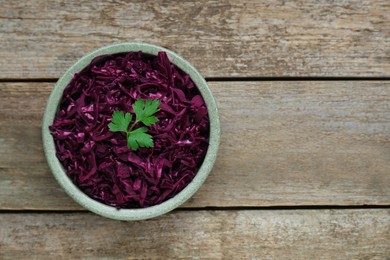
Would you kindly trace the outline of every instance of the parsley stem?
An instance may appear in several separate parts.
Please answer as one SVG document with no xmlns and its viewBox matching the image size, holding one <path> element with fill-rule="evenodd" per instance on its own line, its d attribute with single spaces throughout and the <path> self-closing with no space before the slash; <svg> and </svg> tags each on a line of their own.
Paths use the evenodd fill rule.
<svg viewBox="0 0 390 260">
<path fill-rule="evenodd" d="M 134 127 L 139 121 L 135 120 L 137 121 L 134 121 L 134 122 L 130 127 L 128 131 L 131 132 Z"/>
</svg>

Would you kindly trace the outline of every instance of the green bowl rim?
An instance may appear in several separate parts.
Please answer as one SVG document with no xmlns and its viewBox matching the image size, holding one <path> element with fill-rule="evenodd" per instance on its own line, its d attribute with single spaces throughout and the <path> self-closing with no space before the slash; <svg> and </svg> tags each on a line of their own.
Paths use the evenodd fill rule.
<svg viewBox="0 0 390 260">
<path fill-rule="evenodd" d="M 106 46 L 96 50 L 86 55 L 73 64 L 57 82 L 48 100 L 46 108 L 44 113 L 42 125 L 42 134 L 44 150 L 47 161 L 52 172 L 57 181 L 67 194 L 83 207 L 99 215 L 109 218 L 119 220 L 143 220 L 159 216 L 168 212 L 178 207 L 189 199 L 199 189 L 206 179 L 215 163 L 220 141 L 220 124 L 216 102 L 205 80 L 197 70 L 187 61 L 174 52 L 159 46 L 155 45 L 137 42 L 129 42 Z M 209 146 L 204 161 L 193 180 L 179 193 L 172 198 L 160 204 L 146 208 L 134 209 L 117 209 L 97 201 L 89 197 L 74 184 L 67 175 L 63 167 L 56 156 L 56 151 L 53 138 L 49 131 L 49 127 L 52 123 L 64 90 L 75 74 L 90 64 L 91 60 L 96 57 L 101 55 L 127 52 L 132 51 L 141 51 L 148 54 L 156 55 L 160 51 L 165 51 L 172 63 L 173 63 L 188 74 L 198 88 L 205 101 L 208 111 L 210 122 L 210 131 Z"/>
</svg>

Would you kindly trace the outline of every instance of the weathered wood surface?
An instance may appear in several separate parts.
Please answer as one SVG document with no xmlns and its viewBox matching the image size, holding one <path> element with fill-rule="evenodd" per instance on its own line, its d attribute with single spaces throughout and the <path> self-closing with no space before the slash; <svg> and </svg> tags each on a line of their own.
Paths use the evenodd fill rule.
<svg viewBox="0 0 390 260">
<path fill-rule="evenodd" d="M 29 259 L 77 258 L 90 259 L 102 258 L 117 259 L 225 259 L 370 259 L 386 259 L 390 254 L 390 209 L 377 209 L 375 210 L 328 210 L 274 211 L 179 211 L 154 220 L 139 222 L 122 222 L 105 219 L 95 215 L 85 213 L 65 214 L 0 214 L 0 259 L 17 259 L 26 258 L 27 254 Z"/>
<path fill-rule="evenodd" d="M 23 1 L 0 0 L 0 78 L 5 79 L 58 78 L 76 60 L 88 52 L 108 44 L 130 41 L 142 41 L 165 46 L 187 58 L 193 64 L 207 77 L 314 76 L 390 76 L 390 2 L 386 0 L 352 0 L 334 1 L 316 0 L 302 1 L 282 0 L 261 2 L 252 0 L 240 1 L 225 0 L 221 1 L 204 0 L 200 1 L 123 1 L 119 0 L 105 1 L 43 1 L 39 0 Z"/>
<path fill-rule="evenodd" d="M 216 165 L 204 186 L 184 207 L 199 207 L 212 206 L 216 207 L 298 205 L 390 205 L 390 81 L 272 81 L 268 82 L 209 82 L 219 107 L 222 127 L 221 145 Z M 44 106 L 54 83 L 0 83 L 0 209 L 75 210 L 81 208 L 65 195 L 50 173 L 42 151 L 40 126 Z"/>
</svg>

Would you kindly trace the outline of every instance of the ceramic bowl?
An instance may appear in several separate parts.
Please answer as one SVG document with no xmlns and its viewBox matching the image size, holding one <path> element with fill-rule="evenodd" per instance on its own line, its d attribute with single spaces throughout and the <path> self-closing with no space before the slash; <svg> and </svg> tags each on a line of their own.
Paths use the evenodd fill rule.
<svg viewBox="0 0 390 260">
<path fill-rule="evenodd" d="M 142 43 L 124 43 L 108 46 L 98 49 L 83 57 L 67 70 L 63 76 L 57 82 L 48 100 L 43 119 L 42 131 L 44 151 L 50 168 L 55 178 L 68 195 L 85 208 L 95 213 L 108 218 L 120 220 L 141 220 L 156 217 L 166 213 L 178 207 L 189 199 L 201 186 L 209 174 L 216 160 L 220 137 L 220 126 L 218 113 L 215 100 L 205 80 L 195 68 L 187 61 L 175 53 L 162 47 L 154 45 Z M 67 175 L 62 165 L 56 156 L 56 150 L 53 138 L 49 131 L 49 127 L 53 122 L 57 110 L 64 90 L 75 74 L 90 64 L 91 60 L 100 55 L 129 52 L 131 51 L 141 51 L 148 54 L 155 55 L 160 51 L 165 51 L 171 62 L 189 75 L 199 90 L 205 101 L 208 111 L 210 123 L 210 127 L 209 146 L 205 158 L 194 179 L 179 193 L 172 198 L 160 204 L 146 208 L 132 209 L 117 209 L 97 201 L 91 198 L 78 188 Z"/>
</svg>

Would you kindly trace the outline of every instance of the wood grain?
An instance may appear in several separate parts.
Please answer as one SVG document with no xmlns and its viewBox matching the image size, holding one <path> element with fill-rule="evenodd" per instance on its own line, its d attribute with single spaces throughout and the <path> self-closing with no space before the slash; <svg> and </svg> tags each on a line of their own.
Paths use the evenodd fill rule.
<svg viewBox="0 0 390 260">
<path fill-rule="evenodd" d="M 94 259 L 99 258 L 122 259 L 265 259 L 386 259 L 390 254 L 390 209 L 378 209 L 372 210 L 256 211 L 179 211 L 154 220 L 139 222 L 122 222 L 105 219 L 95 215 L 82 213 L 68 214 L 0 214 L 1 227 L 0 234 L 0 259 L 16 259 L 25 258 L 28 251 L 29 259 L 51 259 L 56 258 L 77 259 L 81 258 Z"/>
<path fill-rule="evenodd" d="M 267 82 L 209 82 L 219 107 L 222 127 L 221 146 L 215 168 L 201 189 L 184 207 L 211 207 L 322 205 L 390 205 L 390 81 L 271 81 Z M 55 181 L 48 168 L 42 150 L 40 125 L 44 106 L 54 83 L 0 83 L 0 209 L 77 210 L 82 209 L 68 198 Z"/>
<path fill-rule="evenodd" d="M 329 76 L 390 76 L 390 2 L 386 0 L 354 0 L 332 1 L 316 0 L 302 1 L 282 0 L 272 1 L 234 0 L 213 1 L 209 0 L 193 1 L 127 1 L 121 0 L 99 1 L 86 0 L 82 1 L 43 1 L 39 0 L 23 1 L 12 1 L 0 0 L 0 79 L 11 79 L 56 78 L 64 73 L 67 68 L 79 58 L 92 50 L 109 44 L 130 41 L 141 41 L 165 46 L 180 54 L 192 63 L 207 77 L 236 77 Z"/>
</svg>

